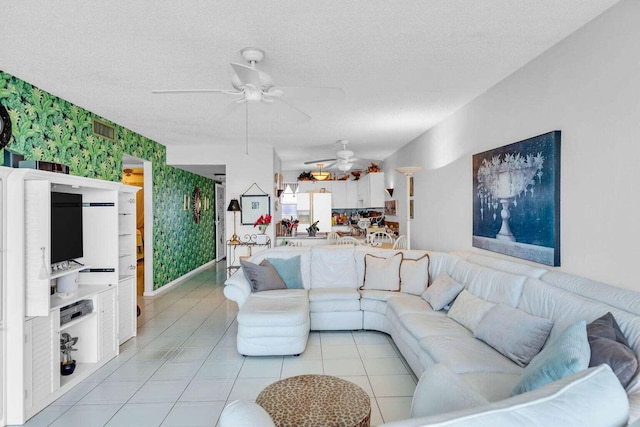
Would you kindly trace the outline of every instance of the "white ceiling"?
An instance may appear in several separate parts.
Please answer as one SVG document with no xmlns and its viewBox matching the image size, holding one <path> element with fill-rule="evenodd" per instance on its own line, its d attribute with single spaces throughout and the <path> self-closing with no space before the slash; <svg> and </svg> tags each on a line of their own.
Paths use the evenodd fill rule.
<svg viewBox="0 0 640 427">
<path fill-rule="evenodd" d="M 313 117 L 303 124 L 289 122 L 286 105 L 252 104 L 249 113 L 249 144 L 273 145 L 283 161 L 283 170 L 311 169 L 302 162 L 334 156 L 338 139 L 347 139 L 358 157 L 382 160 L 617 2 L 613 0 L 360 0 L 266 1 L 250 0 L 220 1 L 112 0 L 108 1 L 46 0 L 15 0 L 3 3 L 0 30 L 0 69 L 167 146 L 214 144 L 222 147 L 245 145 L 245 116 L 242 108 L 223 119 L 213 120 L 231 99 L 219 94 L 154 95 L 152 89 L 201 88 L 232 89 L 230 62 L 244 63 L 239 50 L 250 45 L 262 48 L 267 54 L 258 67 L 269 74 L 277 86 L 343 87 L 346 96 L 341 100 L 292 96 L 287 100 Z"/>
</svg>

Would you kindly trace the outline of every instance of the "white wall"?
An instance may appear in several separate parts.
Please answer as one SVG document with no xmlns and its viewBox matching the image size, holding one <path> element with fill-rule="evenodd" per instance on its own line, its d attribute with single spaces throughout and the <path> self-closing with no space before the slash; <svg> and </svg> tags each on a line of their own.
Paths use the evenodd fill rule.
<svg viewBox="0 0 640 427">
<path fill-rule="evenodd" d="M 167 147 L 167 164 L 222 164 L 226 165 L 226 195 L 225 210 L 232 198 L 238 198 L 249 189 L 254 182 L 265 192 L 271 196 L 271 212 L 274 213 L 274 156 L 272 147 L 261 147 L 257 145 L 251 145 L 247 156 L 244 145 L 239 147 L 231 147 L 212 144 L 199 145 L 201 146 L 175 147 Z M 257 234 L 258 230 L 251 225 L 241 225 L 240 213 L 238 213 L 236 223 L 238 236 L 242 237 L 246 234 Z M 232 212 L 227 212 L 225 219 L 226 224 L 225 228 L 227 239 L 232 238 L 234 227 L 234 216 Z M 272 223 L 266 233 L 273 240 L 275 236 L 275 227 Z M 248 194 L 259 194 L 254 186 Z"/>
<path fill-rule="evenodd" d="M 418 165 L 425 168 L 414 177 L 416 195 L 415 208 L 416 219 L 412 224 L 412 247 L 446 251 L 455 250 L 484 251 L 472 247 L 472 182 L 471 159 L 473 154 L 555 130 L 562 130 L 561 155 L 561 270 L 626 288 L 640 290 L 637 267 L 640 257 L 640 27 L 640 0 L 627 0 L 620 3 L 537 58 L 457 112 L 385 160 L 384 168 L 395 189 L 399 203 L 399 217 L 404 217 L 404 182 L 394 168 L 398 166 Z"/>
</svg>

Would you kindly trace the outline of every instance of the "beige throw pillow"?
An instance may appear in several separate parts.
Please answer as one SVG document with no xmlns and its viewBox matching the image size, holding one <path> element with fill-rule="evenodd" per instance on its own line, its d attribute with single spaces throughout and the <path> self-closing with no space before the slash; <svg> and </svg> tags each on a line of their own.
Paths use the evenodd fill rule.
<svg viewBox="0 0 640 427">
<path fill-rule="evenodd" d="M 359 289 L 373 290 L 400 291 L 400 268 L 403 257 L 401 251 L 388 258 L 379 257 L 369 254 L 365 254 L 365 268 L 364 285 Z"/>
<path fill-rule="evenodd" d="M 401 292 L 420 296 L 426 289 L 428 285 L 429 264 L 430 260 L 428 254 L 424 254 L 422 257 L 415 259 L 411 259 L 403 258 L 400 269 L 401 283 Z"/>
</svg>

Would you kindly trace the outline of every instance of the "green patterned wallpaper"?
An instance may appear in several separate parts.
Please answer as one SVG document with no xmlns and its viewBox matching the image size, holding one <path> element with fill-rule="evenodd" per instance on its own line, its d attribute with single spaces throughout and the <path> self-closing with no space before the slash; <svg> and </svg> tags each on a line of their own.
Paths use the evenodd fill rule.
<svg viewBox="0 0 640 427">
<path fill-rule="evenodd" d="M 8 111 L 12 122 L 12 140 L 6 148 L 24 155 L 26 159 L 49 161 L 69 165 L 71 174 L 120 182 L 122 178 L 122 153 L 153 162 L 154 289 L 159 288 L 215 258 L 214 197 L 214 182 L 209 179 L 166 165 L 166 148 L 158 143 L 44 91 L 7 73 L 0 71 L 0 101 Z M 199 187 L 204 197 L 211 199 L 211 209 L 203 212 L 201 221 L 197 225 L 193 220 L 191 212 L 183 210 L 183 194 L 192 194 L 194 187 Z M 92 118 L 97 118 L 116 126 L 117 137 L 115 142 L 92 134 Z"/>
</svg>

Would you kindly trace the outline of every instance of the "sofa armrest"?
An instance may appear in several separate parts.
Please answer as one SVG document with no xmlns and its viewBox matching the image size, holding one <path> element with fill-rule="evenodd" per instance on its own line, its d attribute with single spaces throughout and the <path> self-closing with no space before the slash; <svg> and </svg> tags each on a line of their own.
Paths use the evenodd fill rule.
<svg viewBox="0 0 640 427">
<path fill-rule="evenodd" d="M 487 400 L 463 379 L 443 364 L 434 364 L 426 369 L 421 376 L 414 392 L 411 408 L 411 417 L 416 418 L 423 417 L 475 407 L 490 404 Z"/>
<path fill-rule="evenodd" d="M 219 427 L 229 427 L 246 426 L 275 427 L 275 424 L 269 414 L 259 405 L 253 401 L 241 400 L 235 400 L 225 407 L 221 414 L 219 422 Z"/>
<path fill-rule="evenodd" d="M 383 425 L 387 427 L 415 427 L 422 426 L 475 427 L 479 426 L 508 427 L 521 425 L 538 426 L 562 425 L 564 427 L 582 427 L 587 425 L 591 427 L 606 427 L 627 426 L 629 407 L 627 395 L 616 376 L 608 365 L 601 365 L 580 372 L 530 392 L 523 393 L 511 398 L 478 407 L 428 417 L 408 419 Z"/>
<path fill-rule="evenodd" d="M 252 291 L 251 285 L 242 271 L 242 268 L 238 268 L 225 282 L 225 286 L 223 292 L 226 298 L 236 302 L 239 308 L 242 306 Z"/>
</svg>

